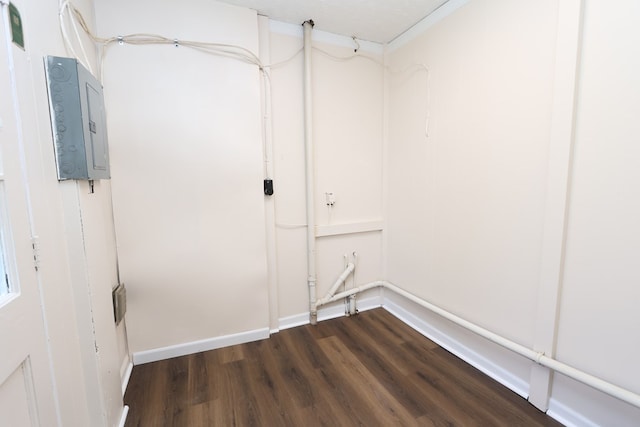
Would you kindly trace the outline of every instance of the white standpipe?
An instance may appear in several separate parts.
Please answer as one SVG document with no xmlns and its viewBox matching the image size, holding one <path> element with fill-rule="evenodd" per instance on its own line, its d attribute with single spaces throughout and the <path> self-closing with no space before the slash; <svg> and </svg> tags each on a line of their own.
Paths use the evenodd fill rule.
<svg viewBox="0 0 640 427">
<path fill-rule="evenodd" d="M 317 314 L 318 312 L 318 307 L 322 306 L 330 302 L 336 301 L 334 296 L 339 287 L 344 283 L 351 274 L 356 267 L 351 261 L 345 268 L 341 275 L 335 281 L 325 296 L 315 301 L 311 309 L 313 311 Z M 353 292 L 350 293 L 353 294 Z"/>
<path fill-rule="evenodd" d="M 328 291 L 326 296 L 317 300 L 314 305 L 315 311 L 317 311 L 317 308 L 331 301 L 334 301 L 333 297 L 338 288 L 344 283 L 349 276 L 355 269 L 355 265 L 352 263 L 348 263 L 345 269 L 342 273 L 336 280 L 332 286 Z"/>
<path fill-rule="evenodd" d="M 348 297 L 348 313 L 347 311 L 348 316 L 352 316 L 358 313 L 358 311 L 356 305 L 356 294 L 354 294 Z"/>
<path fill-rule="evenodd" d="M 314 166 L 312 122 L 312 94 L 311 85 L 312 31 L 314 24 L 312 20 L 308 20 L 303 23 L 304 33 L 304 129 L 305 151 L 306 189 L 306 212 L 307 234 L 307 268 L 308 276 L 307 280 L 309 295 L 310 323 L 313 325 L 317 324 L 316 289 L 315 238 L 315 209 L 314 196 L 315 192 L 314 177 Z"/>
</svg>

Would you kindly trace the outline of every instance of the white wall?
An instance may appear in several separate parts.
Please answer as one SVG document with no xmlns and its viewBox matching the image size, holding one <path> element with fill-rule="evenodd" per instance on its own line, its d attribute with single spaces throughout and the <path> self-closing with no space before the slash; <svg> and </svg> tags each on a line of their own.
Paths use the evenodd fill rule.
<svg viewBox="0 0 640 427">
<path fill-rule="evenodd" d="M 467 318 L 527 345 L 533 342 L 535 302 L 542 232 L 547 144 L 549 130 L 555 27 L 555 5 L 551 1 L 527 5 L 520 2 L 489 2 L 475 1 L 462 8 L 418 38 L 390 55 L 389 205 L 389 280 L 456 313 L 464 313 Z M 429 67 L 428 86 L 426 71 L 414 67 L 402 72 L 416 62 Z M 424 131 L 427 114 L 429 118 L 429 138 Z"/>
<path fill-rule="evenodd" d="M 629 301 L 635 301 L 633 257 L 639 241 L 632 228 L 638 205 L 633 203 L 634 149 L 629 145 L 635 100 L 620 104 L 620 93 L 634 93 L 635 62 L 629 59 L 635 32 L 631 25 L 637 13 L 630 3 L 604 12 L 586 1 L 576 115 L 575 156 L 572 165 L 566 235 L 566 259 L 562 284 L 558 319 L 553 304 L 545 306 L 542 284 L 550 254 L 545 242 L 552 228 L 565 229 L 548 216 L 551 187 L 567 183 L 554 178 L 556 145 L 552 145 L 559 93 L 558 41 L 565 29 L 559 19 L 559 1 L 527 2 L 473 0 L 406 44 L 391 44 L 385 90 L 383 67 L 364 58 L 338 62 L 314 51 L 314 120 L 317 230 L 322 233 L 386 219 L 386 246 L 380 230 L 318 238 L 318 292 L 321 296 L 342 269 L 344 254 L 359 253 L 358 283 L 383 278 L 476 323 L 532 348 L 539 345 L 539 332 L 551 317 L 552 351 L 559 359 L 632 389 L 637 383 L 631 356 L 639 349 L 633 333 L 639 324 Z M 262 161 L 259 78 L 256 68 L 170 46 L 113 46 L 104 60 L 111 136 L 116 218 L 123 277 L 129 288 L 129 325 L 134 352 L 276 326 L 268 303 L 271 296 L 281 327 L 302 319 L 307 311 L 302 78 L 302 55 L 271 70 L 276 257 L 266 251 Z M 255 12 L 214 3 L 192 0 L 177 9 L 167 2 L 136 2 L 133 6 L 121 0 L 97 2 L 101 36 L 150 31 L 172 37 L 240 44 L 258 52 L 259 26 Z M 556 375 L 551 393 L 551 412 L 568 422 L 630 425 L 638 416 L 638 410 Z M 494 365 L 526 396 L 533 364 L 453 328 L 453 337 Z M 269 62 L 279 63 L 302 47 L 301 29 L 272 23 L 269 38 Z M 343 57 L 353 51 L 343 39 L 314 33 L 316 46 Z M 334 191 L 337 200 L 330 219 L 323 195 Z M 268 266 L 277 268 L 275 291 L 268 286 Z M 606 302 L 603 315 L 593 316 L 595 302 Z M 612 366 L 606 363 L 612 347 L 620 349 Z M 609 79 L 612 67 L 626 72 Z M 619 280 L 612 284 L 602 278 L 615 274 Z"/>
<path fill-rule="evenodd" d="M 58 400 L 61 425 L 117 425 L 122 414 L 121 367 L 129 361 L 123 322 L 118 329 L 114 325 L 111 300 L 111 288 L 116 285 L 115 248 L 108 181 L 96 183 L 96 191 L 92 195 L 86 182 L 57 182 L 43 63 L 44 55 L 68 56 L 63 45 L 58 24 L 58 2 L 54 0 L 14 1 L 20 12 L 25 32 L 26 49 L 15 54 L 18 97 L 26 144 L 26 164 L 33 211 L 33 225 L 39 241 L 40 266 L 38 272 L 43 294 L 43 302 L 55 389 L 47 399 Z M 90 1 L 75 1 L 92 26 L 93 7 Z M 92 68 L 96 66 L 92 49 L 88 47 Z"/>
<path fill-rule="evenodd" d="M 563 166 L 571 171 L 568 198 L 556 202 L 549 194 L 567 183 L 556 176 L 557 140 L 550 137 L 558 129 L 559 99 L 565 95 L 560 79 L 566 71 L 555 56 L 566 30 L 564 14 L 561 29 L 557 11 L 572 10 L 565 1 L 526 2 L 473 0 L 407 43 L 393 45 L 388 57 L 390 68 L 397 71 L 417 63 L 429 67 L 428 90 L 426 73 L 418 68 L 390 75 L 389 155 L 388 280 L 461 316 L 529 347 L 540 346 L 540 331 L 551 317 L 551 336 L 557 330 L 557 347 L 551 349 L 558 359 L 638 393 L 638 374 L 632 355 L 640 351 L 640 342 L 636 339 L 640 318 L 632 303 L 638 299 L 637 285 L 638 270 L 633 262 L 640 240 L 635 223 L 638 213 L 636 188 L 638 151 L 632 143 L 637 127 L 634 114 L 638 108 L 637 62 L 631 45 L 639 36 L 632 23 L 638 20 L 638 7 L 629 2 L 601 5 L 586 0 L 580 51 L 573 163 Z M 551 393 L 551 413 L 567 422 L 630 426 L 638 422 L 639 410 L 556 375 Z M 563 230 L 563 217 L 548 216 L 551 202 L 561 211 L 568 200 L 566 235 L 566 257 L 563 265 L 559 249 L 555 261 L 565 276 L 548 290 L 543 286 L 551 251 L 545 243 L 554 230 Z M 496 352 L 463 337 L 463 341 L 485 358 L 498 361 L 520 384 L 528 384 L 532 364 Z M 543 298 L 561 288 L 558 318 Z M 429 117 L 429 137 L 424 137 L 425 117 Z M 560 117 L 560 122 L 572 123 L 573 115 Z"/>
<path fill-rule="evenodd" d="M 128 288 L 128 333 L 132 352 L 147 351 L 227 335 L 266 329 L 268 325 L 267 265 L 266 259 L 260 102 L 260 81 L 257 67 L 240 61 L 208 55 L 185 47 L 163 46 L 120 46 L 115 44 L 105 53 L 104 80 L 110 135 L 115 215 L 122 277 Z M 179 9 L 170 1 L 139 1 L 134 4 L 124 1 L 97 1 L 98 26 L 101 35 L 123 35 L 133 33 L 153 33 L 181 39 L 236 44 L 257 53 L 258 41 L 257 15 L 252 11 L 208 1 L 181 2 Z"/>
<path fill-rule="evenodd" d="M 115 215 L 122 277 L 128 288 L 128 329 L 133 353 L 150 351 L 280 326 L 279 320 L 308 313 L 305 252 L 304 154 L 302 112 L 302 54 L 271 70 L 273 157 L 275 195 L 267 200 L 261 191 L 263 150 L 258 67 L 173 46 L 113 46 L 107 50 L 104 61 L 104 79 L 110 135 Z M 316 148 L 316 212 L 320 226 L 382 221 L 382 160 L 383 66 L 362 57 L 348 62 L 336 61 L 314 51 L 314 109 Z M 236 44 L 258 53 L 260 30 L 256 12 L 213 2 L 190 1 L 177 10 L 168 2 L 126 4 L 127 15 L 120 14 L 126 2 L 96 2 L 100 36 L 147 32 L 174 38 Z M 347 226 L 347 233 L 318 239 L 318 288 L 320 296 L 343 270 L 343 254 L 358 253 L 357 281 L 375 280 L 381 277 L 381 230 L 353 234 Z M 295 54 L 302 46 L 300 27 L 284 25 L 285 31 L 264 31 L 263 61 L 277 63 Z M 275 202 L 276 254 L 270 254 L 265 236 L 266 202 Z M 354 48 L 334 46 L 349 38 L 330 38 L 320 46 L 336 55 L 349 56 Z M 334 191 L 337 201 L 329 221 L 324 192 Z M 269 290 L 268 259 L 274 259 L 270 267 L 277 286 Z M 380 45 L 371 56 L 379 63 L 382 58 Z"/>
<path fill-rule="evenodd" d="M 312 61 L 313 129 L 315 164 L 315 190 L 314 197 L 317 230 L 319 234 L 337 232 L 336 226 L 345 225 L 344 233 L 317 238 L 318 297 L 322 297 L 344 268 L 344 254 L 353 259 L 353 251 L 358 254 L 357 283 L 380 279 L 382 274 L 382 244 L 381 229 L 357 234 L 352 231 L 360 224 L 382 220 L 382 181 L 383 68 L 381 46 L 370 44 L 354 59 L 343 61 L 327 56 L 323 51 L 341 59 L 353 56 L 353 42 L 348 38 L 314 31 Z M 307 272 L 306 268 L 305 191 L 303 106 L 303 58 L 301 53 L 289 62 L 271 69 L 272 86 L 274 165 L 279 311 L 281 319 L 308 312 Z M 273 22 L 271 26 L 271 63 L 278 63 L 288 58 L 302 47 L 302 27 Z M 333 192 L 337 200 L 330 213 L 326 204 L 325 192 Z M 347 286 L 353 286 L 352 277 Z"/>
<path fill-rule="evenodd" d="M 640 351 L 640 315 L 636 305 L 640 298 L 640 268 L 638 261 L 640 254 L 640 230 L 637 220 L 640 216 L 640 192 L 637 184 L 640 180 L 640 150 L 638 146 L 640 102 L 640 84 L 637 77 L 640 72 L 640 59 L 636 53 L 640 30 L 637 25 L 640 15 L 640 6 L 637 2 L 620 0 L 606 3 L 585 1 L 576 111 L 575 140 L 568 211 L 566 254 L 558 330 L 558 359 L 640 394 L 640 368 L 634 355 Z M 579 404 L 585 416 L 592 417 L 602 424 L 619 425 L 637 423 L 640 418 L 640 410 L 604 400 L 599 396 L 585 393 L 578 384 L 557 378 L 564 387 L 586 396 Z M 607 416 L 599 416 L 604 406 L 607 411 Z"/>
</svg>

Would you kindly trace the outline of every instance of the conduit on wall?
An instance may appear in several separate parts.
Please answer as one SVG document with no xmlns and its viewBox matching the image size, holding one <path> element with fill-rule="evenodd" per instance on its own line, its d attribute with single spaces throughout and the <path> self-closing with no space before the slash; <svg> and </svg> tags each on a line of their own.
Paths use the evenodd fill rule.
<svg viewBox="0 0 640 427">
<path fill-rule="evenodd" d="M 336 294 L 331 292 L 316 302 L 315 307 L 316 313 L 319 306 L 349 297 L 372 288 L 380 287 L 388 289 L 458 325 L 486 339 L 550 369 L 632 405 L 640 408 L 640 395 L 627 390 L 547 356 L 543 353 L 535 351 L 459 317 L 406 291 L 387 281 L 376 281 L 358 286 Z"/>
<path fill-rule="evenodd" d="M 345 269 L 337 279 L 329 290 L 326 296 L 318 300 L 314 304 L 314 310 L 317 318 L 317 308 L 327 303 L 333 301 L 337 301 L 334 298 L 335 293 L 340 286 L 344 283 L 349 276 L 355 269 L 355 265 L 352 263 L 348 263 Z M 351 292 L 345 297 L 351 297 L 355 293 Z M 350 291 L 346 291 L 341 294 L 343 294 Z"/>
<path fill-rule="evenodd" d="M 312 325 L 317 324 L 318 307 L 346 298 L 351 298 L 361 292 L 378 287 L 386 288 L 464 328 L 473 332 L 490 341 L 510 350 L 539 364 L 634 406 L 640 407 L 640 395 L 627 390 L 570 366 L 490 331 L 459 317 L 410 293 L 387 281 L 376 281 L 352 288 L 339 293 L 335 293 L 339 287 L 354 270 L 354 265 L 349 263 L 325 296 L 317 301 L 316 292 L 315 233 L 314 174 L 314 164 L 312 130 L 311 56 L 312 52 L 312 31 L 314 24 L 312 20 L 303 22 L 304 32 L 304 122 L 305 144 L 306 194 L 307 243 L 307 257 L 310 321 Z"/>
<path fill-rule="evenodd" d="M 311 80 L 312 32 L 314 24 L 312 20 L 308 20 L 303 23 L 304 31 L 304 130 L 305 152 L 306 190 L 306 212 L 307 234 L 307 269 L 308 275 L 307 282 L 309 294 L 310 323 L 313 325 L 317 324 L 316 291 L 315 238 L 315 215 L 314 192 L 314 164 L 312 130 L 312 103 Z"/>
</svg>

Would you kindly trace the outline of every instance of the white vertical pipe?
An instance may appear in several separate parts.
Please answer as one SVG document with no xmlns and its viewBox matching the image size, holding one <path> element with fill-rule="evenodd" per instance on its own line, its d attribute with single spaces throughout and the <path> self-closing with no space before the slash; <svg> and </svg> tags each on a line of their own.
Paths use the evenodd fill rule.
<svg viewBox="0 0 640 427">
<path fill-rule="evenodd" d="M 312 31 L 314 24 L 312 20 L 303 22 L 304 32 L 304 128 L 305 150 L 306 188 L 306 211 L 307 233 L 307 266 L 308 276 L 307 280 L 309 295 L 310 323 L 313 325 L 317 324 L 316 291 L 315 238 L 314 169 L 313 142 L 312 137 L 312 92 L 311 88 L 312 42 Z"/>
<path fill-rule="evenodd" d="M 357 313 L 356 304 L 356 294 L 354 294 L 348 297 L 349 304 L 349 309 L 348 314 L 351 316 L 356 314 Z"/>
</svg>

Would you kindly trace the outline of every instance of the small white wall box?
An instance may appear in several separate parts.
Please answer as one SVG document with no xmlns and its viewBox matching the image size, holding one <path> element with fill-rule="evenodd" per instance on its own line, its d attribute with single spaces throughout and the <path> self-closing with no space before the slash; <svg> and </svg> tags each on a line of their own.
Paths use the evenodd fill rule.
<svg viewBox="0 0 640 427">
<path fill-rule="evenodd" d="M 104 103 L 102 85 L 76 59 L 50 56 L 46 56 L 45 65 L 48 89 L 50 112 L 57 165 L 58 179 L 63 180 L 71 179 L 86 180 L 109 179 L 110 175 Z"/>
</svg>

